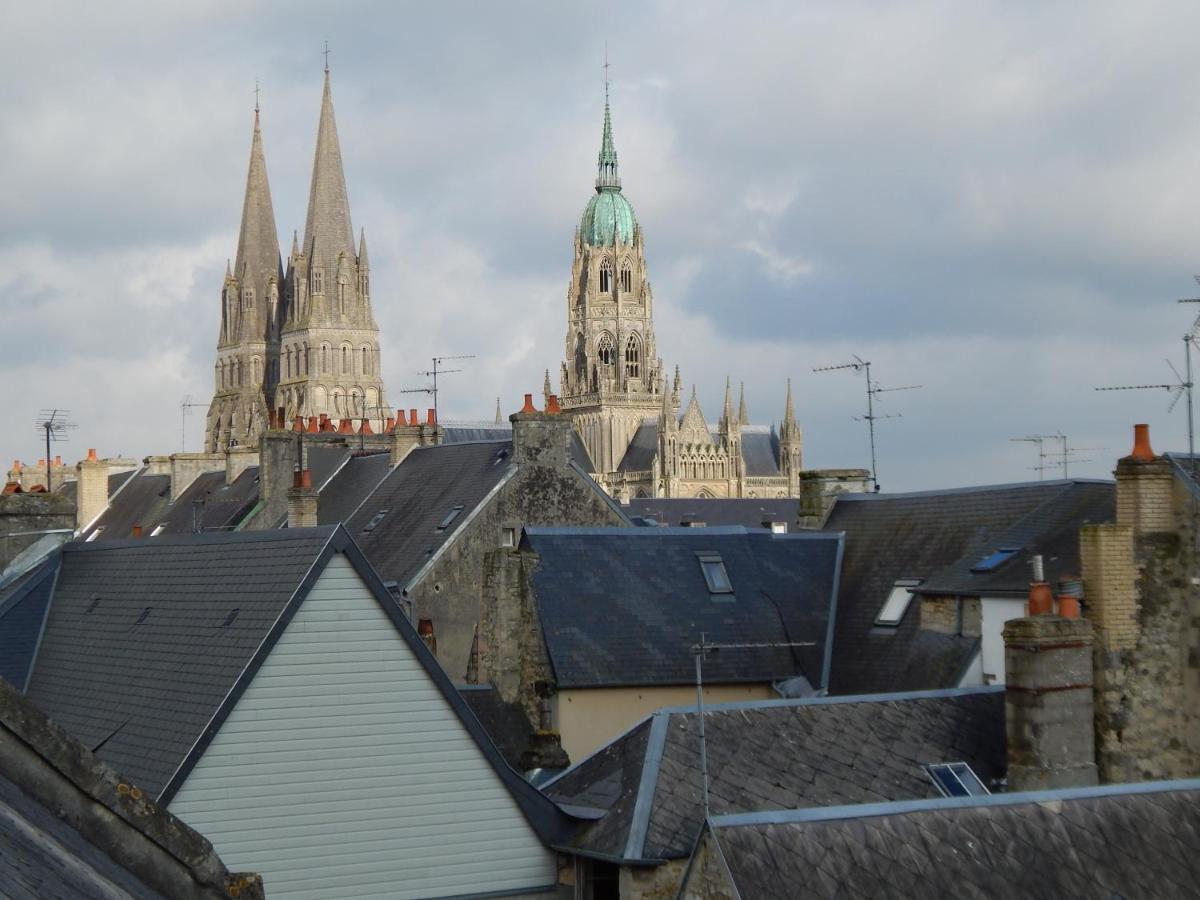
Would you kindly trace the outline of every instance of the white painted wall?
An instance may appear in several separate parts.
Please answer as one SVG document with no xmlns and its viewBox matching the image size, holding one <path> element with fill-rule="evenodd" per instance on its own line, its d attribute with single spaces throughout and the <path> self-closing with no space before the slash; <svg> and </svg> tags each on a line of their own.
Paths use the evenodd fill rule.
<svg viewBox="0 0 1200 900">
<path fill-rule="evenodd" d="M 1002 634 L 1005 622 L 1025 616 L 1025 599 L 1001 598 L 983 598 L 981 617 L 981 684 L 1005 685 L 1004 644 Z"/>
<path fill-rule="evenodd" d="M 230 869 L 260 872 L 270 898 L 435 897 L 543 887 L 556 883 L 555 862 L 445 699 L 346 558 L 336 554 L 168 808 L 207 837 Z"/>
</svg>

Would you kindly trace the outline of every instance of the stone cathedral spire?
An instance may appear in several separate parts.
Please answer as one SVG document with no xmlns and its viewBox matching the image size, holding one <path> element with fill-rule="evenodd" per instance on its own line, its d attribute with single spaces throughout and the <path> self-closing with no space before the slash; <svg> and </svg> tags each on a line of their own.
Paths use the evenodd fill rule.
<svg viewBox="0 0 1200 900">
<path fill-rule="evenodd" d="M 564 411 L 571 415 L 598 472 L 615 472 L 638 429 L 647 421 L 657 423 L 663 403 L 661 361 L 657 358 L 653 319 L 653 299 L 644 256 L 643 234 L 630 204 L 621 189 L 610 108 L 607 93 L 594 193 L 586 207 L 574 239 L 574 261 L 567 296 L 568 323 L 561 377 L 561 401 Z"/>
<path fill-rule="evenodd" d="M 364 233 L 360 233 L 357 253 L 331 93 L 330 74 L 326 68 L 303 242 L 293 245 L 286 281 L 287 308 L 281 324 L 278 383 L 274 403 L 288 417 L 329 415 L 333 420 L 369 418 L 377 431 L 387 415 L 379 356 L 379 334 L 371 306 L 371 285 Z"/>
<path fill-rule="evenodd" d="M 205 449 L 212 453 L 234 445 L 255 445 L 266 427 L 277 343 L 279 299 L 283 278 L 278 240 L 263 149 L 259 109 L 256 104 L 249 165 L 236 256 L 232 269 L 227 267 L 221 298 L 221 314 L 214 379 L 214 394 L 206 422 Z"/>
</svg>

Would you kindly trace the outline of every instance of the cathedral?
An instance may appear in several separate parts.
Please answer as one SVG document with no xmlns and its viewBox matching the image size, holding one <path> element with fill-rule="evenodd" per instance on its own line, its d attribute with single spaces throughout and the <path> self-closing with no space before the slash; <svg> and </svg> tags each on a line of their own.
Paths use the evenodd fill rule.
<svg viewBox="0 0 1200 900">
<path fill-rule="evenodd" d="M 567 294 L 567 331 L 560 377 L 560 406 L 571 416 L 592 462 L 593 476 L 616 498 L 644 497 L 774 498 L 818 495 L 865 488 L 863 470 L 802 471 L 802 433 L 795 416 L 789 381 L 780 429 L 749 424 L 743 389 L 735 413 L 731 385 L 727 379 L 724 407 L 715 429 L 708 425 L 693 389 L 681 418 L 681 376 L 677 367 L 670 385 L 657 351 L 653 322 L 653 297 L 644 254 L 644 235 L 620 182 L 609 101 L 606 95 L 595 192 L 587 204 L 575 235 L 573 268 Z"/>
<path fill-rule="evenodd" d="M 389 413 L 385 400 L 379 353 L 379 331 L 372 312 L 370 276 L 365 236 L 361 231 L 356 246 L 331 94 L 330 73 L 326 68 L 303 242 L 294 234 L 287 269 L 283 270 L 264 155 L 259 111 L 256 104 L 248 174 L 235 262 L 226 272 L 223 287 L 213 395 L 206 422 L 205 451 L 218 452 L 232 446 L 255 446 L 270 423 L 289 421 L 299 416 L 333 420 L 364 420 L 380 430 Z"/>
</svg>

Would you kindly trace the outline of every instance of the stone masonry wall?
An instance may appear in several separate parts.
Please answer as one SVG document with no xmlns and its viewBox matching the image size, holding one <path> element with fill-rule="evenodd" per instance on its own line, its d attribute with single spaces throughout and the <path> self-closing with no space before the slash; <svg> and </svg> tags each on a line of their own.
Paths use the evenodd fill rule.
<svg viewBox="0 0 1200 900">
<path fill-rule="evenodd" d="M 61 529 L 73 529 L 75 524 L 75 504 L 71 499 L 60 494 L 32 493 L 0 494 L 0 571 L 4 568 L 22 551 L 37 541 L 41 536 L 38 532 Z"/>
</svg>

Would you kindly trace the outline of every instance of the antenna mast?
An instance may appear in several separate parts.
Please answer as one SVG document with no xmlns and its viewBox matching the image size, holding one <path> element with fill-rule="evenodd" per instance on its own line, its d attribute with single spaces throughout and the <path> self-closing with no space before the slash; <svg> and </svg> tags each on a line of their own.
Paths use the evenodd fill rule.
<svg viewBox="0 0 1200 900">
<path fill-rule="evenodd" d="M 866 375 L 867 414 L 863 417 L 855 417 L 859 421 L 868 421 L 872 482 L 874 492 L 878 493 L 880 489 L 877 473 L 875 438 L 875 424 L 876 419 L 898 418 L 900 414 L 875 415 L 873 408 L 876 396 L 883 393 L 909 390 L 922 389 L 923 385 L 911 385 L 892 388 L 884 388 L 871 379 L 870 368 L 872 364 L 853 354 L 853 362 L 837 365 L 814 368 L 812 372 L 824 372 L 848 369 L 853 369 L 856 373 L 862 371 Z"/>
<path fill-rule="evenodd" d="M 462 372 L 462 369 L 445 369 L 440 367 L 444 361 L 451 360 L 474 359 L 476 355 L 452 355 L 448 356 L 438 356 L 432 357 L 432 366 L 431 370 L 416 373 L 433 379 L 431 387 L 422 389 L 411 389 L 402 391 L 399 393 L 414 393 L 423 392 L 432 395 L 433 399 L 435 420 L 440 422 L 440 418 L 438 398 L 438 375 Z"/>
<path fill-rule="evenodd" d="M 186 452 L 186 419 L 190 408 L 206 406 L 202 403 L 193 402 L 190 394 L 186 394 L 180 401 L 181 423 L 181 441 L 180 446 L 181 452 Z"/>
<path fill-rule="evenodd" d="M 76 427 L 75 423 L 68 419 L 69 411 L 57 408 L 40 410 L 35 428 L 44 432 L 46 452 L 45 462 L 46 470 L 46 493 L 52 493 L 52 468 L 53 458 L 51 454 L 51 443 L 67 440 L 67 431 Z"/>
</svg>

